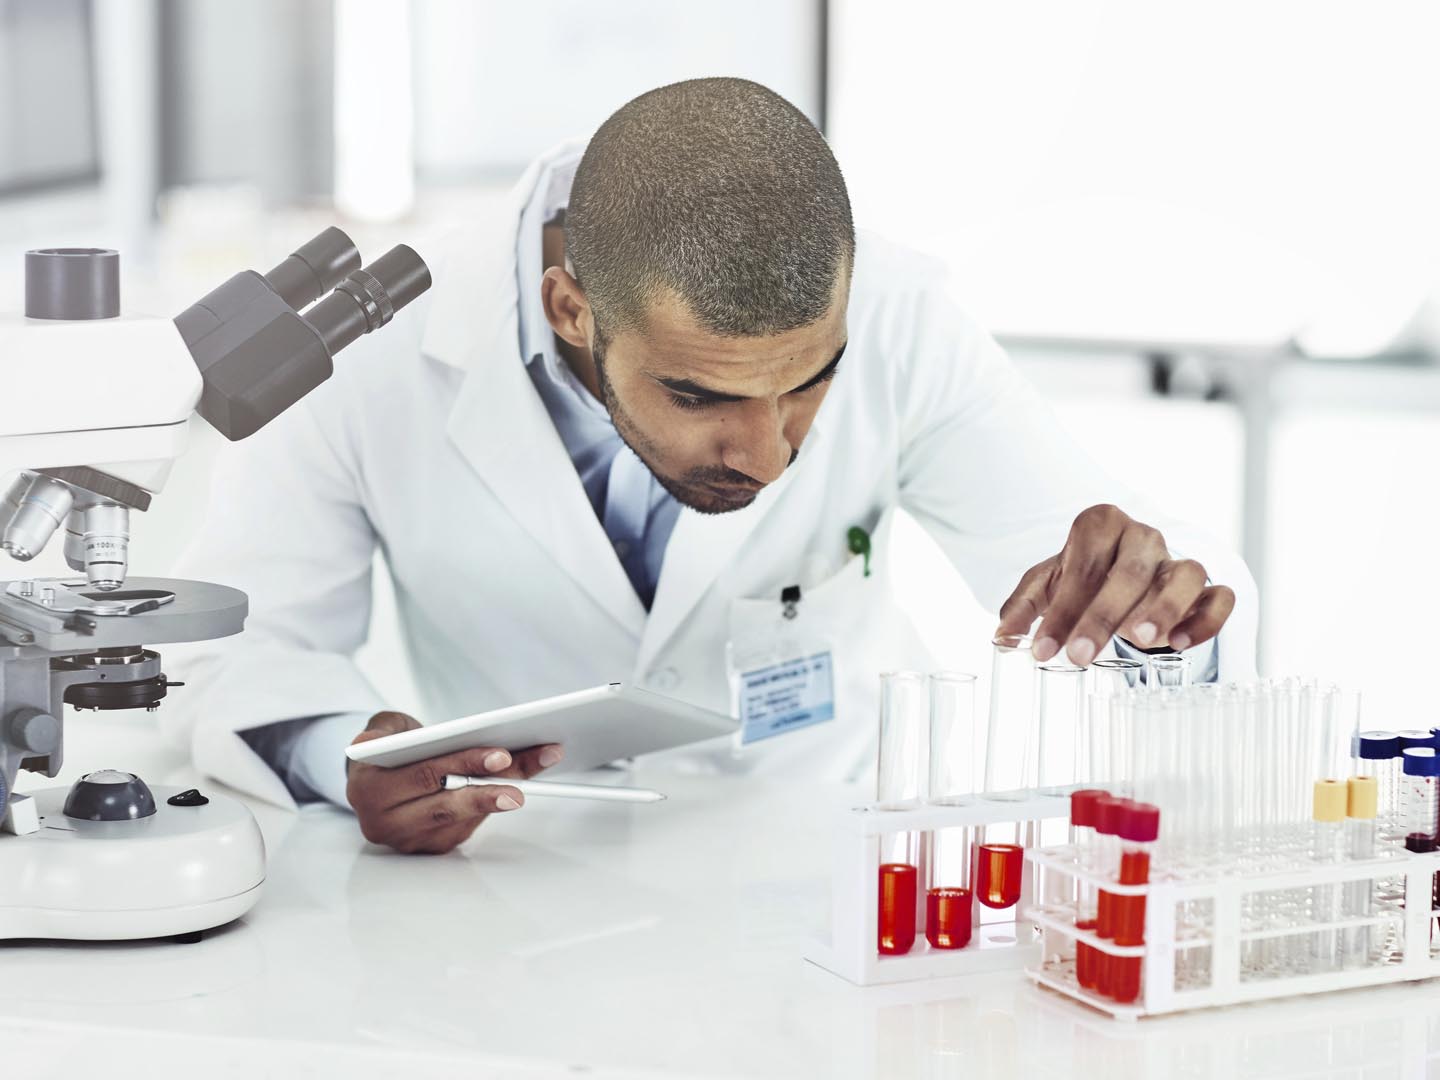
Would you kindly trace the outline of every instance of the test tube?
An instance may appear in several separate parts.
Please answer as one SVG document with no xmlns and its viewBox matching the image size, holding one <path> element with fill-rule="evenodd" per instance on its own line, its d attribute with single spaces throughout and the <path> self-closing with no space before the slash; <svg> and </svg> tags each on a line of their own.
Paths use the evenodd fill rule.
<svg viewBox="0 0 1440 1080">
<path fill-rule="evenodd" d="M 1147 683 L 1151 689 L 1168 688 L 1182 688 L 1189 685 L 1191 664 L 1188 658 L 1178 653 L 1156 654 L 1147 657 Z"/>
<path fill-rule="evenodd" d="M 915 866 L 903 863 L 884 863 L 879 868 L 878 922 L 878 951 L 885 955 L 904 955 L 913 947 L 916 935 L 917 897 L 917 882 L 918 872 Z"/>
<path fill-rule="evenodd" d="M 1006 635 L 993 639 L 989 710 L 985 756 L 984 791 L 988 799 L 1013 801 L 1025 799 L 1034 782 L 1034 757 L 1036 750 L 1035 674 L 1031 638 L 1019 635 Z"/>
<path fill-rule="evenodd" d="M 1148 883 L 1152 848 L 1159 835 L 1160 809 L 1151 804 L 1135 803 L 1125 808 L 1119 823 L 1121 850 L 1119 882 L 1125 885 L 1143 885 Z M 1112 900 L 1116 945 L 1136 946 L 1144 944 L 1146 895 L 1117 895 Z M 1111 995 L 1117 1003 L 1128 1004 L 1137 1000 L 1140 991 L 1143 957 L 1114 957 L 1112 963 Z"/>
<path fill-rule="evenodd" d="M 1377 819 L 1381 838 L 1394 843 L 1401 838 L 1399 806 L 1399 783 L 1401 748 L 1399 735 L 1391 731 L 1373 730 L 1361 732 L 1358 736 L 1355 763 L 1356 776 L 1374 778 L 1378 796 Z"/>
<path fill-rule="evenodd" d="M 922 799 L 926 772 L 925 745 L 928 729 L 927 679 L 917 672 L 892 672 L 881 675 L 880 729 L 877 768 L 876 808 L 881 811 L 909 809 Z M 881 836 L 881 861 L 878 872 L 878 952 L 887 955 L 901 955 L 913 948 L 916 930 L 918 895 L 918 836 L 912 832 L 900 832 Z"/>
<path fill-rule="evenodd" d="M 1098 789 L 1081 789 L 1071 793 L 1071 826 L 1075 836 L 1076 864 L 1079 871 L 1095 874 L 1095 827 L 1096 805 L 1099 799 L 1108 797 L 1107 793 Z M 1078 929 L 1095 931 L 1097 923 L 1097 889 L 1090 882 L 1081 882 L 1078 889 L 1075 924 Z M 1088 943 L 1076 941 L 1076 978 L 1082 988 L 1094 990 L 1096 986 L 1096 950 Z"/>
<path fill-rule="evenodd" d="M 1085 668 L 1065 663 L 1051 663 L 1039 666 L 1039 694 L 1037 739 L 1038 791 L 1048 794 L 1063 794 L 1075 785 L 1077 774 L 1077 758 L 1080 746 L 1079 734 L 1083 725 L 1086 672 Z"/>
<path fill-rule="evenodd" d="M 880 732 L 877 765 L 876 808 L 882 810 L 901 810 L 915 807 L 922 797 L 926 759 L 925 748 L 928 708 L 926 679 L 921 673 L 908 671 L 881 674 Z"/>
<path fill-rule="evenodd" d="M 1403 810 L 1405 834 L 1404 847 L 1413 852 L 1430 852 L 1437 849 L 1437 830 L 1440 826 L 1440 800 L 1437 796 L 1437 780 L 1440 776 L 1440 760 L 1434 748 L 1415 747 L 1404 750 L 1402 765 Z M 1432 883 L 1432 907 L 1435 903 L 1435 884 Z M 1435 879 L 1440 882 L 1440 873 Z"/>
<path fill-rule="evenodd" d="M 1378 786 L 1375 776 L 1356 776 L 1347 781 L 1347 847 L 1350 860 L 1363 861 L 1374 859 L 1376 853 L 1376 822 L 1378 798 Z M 1371 953 L 1372 925 L 1347 927 L 1341 939 L 1341 967 L 1350 969 L 1368 966 Z M 1370 917 L 1373 909 L 1374 880 L 1369 877 L 1345 883 L 1344 912 L 1347 918 Z"/>
<path fill-rule="evenodd" d="M 1129 801 L 1105 797 L 1096 800 L 1094 812 L 1096 839 L 1096 864 L 1098 873 L 1103 876 L 1115 875 L 1118 871 L 1118 834 L 1120 821 Z M 1114 894 L 1102 888 L 1098 891 L 1095 934 L 1099 937 L 1112 940 L 1115 935 Z M 1112 988 L 1115 958 L 1111 954 L 1097 950 L 1095 956 L 1095 988 L 1098 993 L 1109 997 Z"/>
<path fill-rule="evenodd" d="M 1342 861 L 1346 854 L 1345 824 L 1347 801 L 1347 784 L 1329 779 L 1314 782 L 1312 798 L 1312 834 L 1311 857 L 1319 862 L 1332 863 Z M 1311 971 L 1331 971 L 1340 964 L 1339 936 L 1334 928 L 1318 931 L 1312 936 Z M 1314 886 L 1311 909 L 1314 920 L 1323 923 L 1338 922 L 1341 917 L 1341 888 L 1334 884 Z"/>
<path fill-rule="evenodd" d="M 927 799 L 932 804 L 965 805 L 974 794 L 975 675 L 956 672 L 936 672 L 929 677 L 929 779 Z M 964 825 L 935 830 L 931 838 L 926 895 L 925 938 L 936 949 L 964 948 L 971 939 L 973 896 L 969 878 L 973 829 Z"/>
</svg>

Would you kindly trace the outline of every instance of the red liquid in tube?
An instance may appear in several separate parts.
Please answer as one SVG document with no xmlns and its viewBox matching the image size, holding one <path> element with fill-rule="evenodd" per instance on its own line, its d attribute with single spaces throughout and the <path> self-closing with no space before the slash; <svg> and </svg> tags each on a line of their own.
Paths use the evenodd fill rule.
<svg viewBox="0 0 1440 1080">
<path fill-rule="evenodd" d="M 1148 884 L 1151 858 L 1150 846 L 1158 837 L 1160 814 L 1158 807 L 1147 804 L 1133 804 L 1121 821 L 1120 832 L 1123 846 L 1120 864 L 1120 884 L 1139 885 Z M 1143 945 L 1146 908 L 1146 897 L 1142 895 L 1116 895 L 1112 904 L 1116 945 L 1134 946 Z M 1115 1002 L 1126 1004 L 1135 1002 L 1140 994 L 1143 957 L 1115 957 L 1112 967 L 1111 992 Z"/>
<path fill-rule="evenodd" d="M 1092 869 L 1094 860 L 1096 805 L 1099 799 L 1108 797 L 1107 793 L 1099 789 L 1082 789 L 1071 793 L 1071 825 L 1074 832 L 1078 860 L 1082 869 Z M 1098 953 L 1092 945 L 1076 940 L 1076 977 L 1082 988 L 1095 989 Z M 1077 896 L 1077 929 L 1094 931 L 1097 923 L 1096 903 L 1093 886 L 1081 884 Z"/>
<path fill-rule="evenodd" d="M 1023 848 L 1017 844 L 983 843 L 978 846 L 975 896 L 983 905 L 995 909 L 1003 909 L 1016 905 L 1021 895 L 1023 871 Z"/>
<path fill-rule="evenodd" d="M 908 864 L 889 863 L 879 866 L 878 925 L 878 952 L 885 955 L 904 955 L 913 947 L 916 935 L 917 886 L 918 874 L 916 867 Z"/>
<path fill-rule="evenodd" d="M 1102 860 L 1100 868 L 1103 873 L 1113 873 L 1115 864 L 1110 862 L 1121 818 L 1129 804 L 1127 800 L 1104 798 L 1097 801 L 1095 812 L 1097 839 Z M 1114 904 L 1116 896 L 1101 888 L 1098 898 L 1095 932 L 1101 938 L 1111 939 L 1115 938 L 1115 919 Z M 1116 958 L 1106 952 L 1096 949 L 1094 955 L 1093 989 L 1103 995 L 1110 996 Z"/>
<path fill-rule="evenodd" d="M 928 889 L 926 897 L 926 915 L 925 936 L 931 946 L 938 949 L 962 949 L 970 942 L 972 933 L 972 891 L 967 888 L 953 888 L 943 887 Z"/>
</svg>

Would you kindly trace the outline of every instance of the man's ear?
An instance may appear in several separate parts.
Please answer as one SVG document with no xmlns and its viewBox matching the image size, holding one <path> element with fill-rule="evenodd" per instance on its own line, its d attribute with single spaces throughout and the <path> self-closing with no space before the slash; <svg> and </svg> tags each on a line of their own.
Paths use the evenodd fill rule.
<svg viewBox="0 0 1440 1080">
<path fill-rule="evenodd" d="M 546 270 L 542 279 L 541 294 L 545 314 L 554 332 L 561 340 L 578 349 L 589 349 L 593 328 L 593 318 L 587 298 L 577 280 L 563 268 L 552 266 Z"/>
</svg>

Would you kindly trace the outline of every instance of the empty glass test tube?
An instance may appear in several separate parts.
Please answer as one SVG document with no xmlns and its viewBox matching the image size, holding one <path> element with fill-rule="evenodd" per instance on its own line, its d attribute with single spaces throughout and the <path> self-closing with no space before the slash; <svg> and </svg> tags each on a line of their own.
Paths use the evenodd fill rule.
<svg viewBox="0 0 1440 1080">
<path fill-rule="evenodd" d="M 1066 663 L 1048 663 L 1038 668 L 1039 689 L 1037 739 L 1038 791 L 1050 794 L 1063 794 L 1074 788 L 1077 779 L 1082 731 L 1084 724 L 1086 669 Z"/>
<path fill-rule="evenodd" d="M 1316 861 L 1330 863 L 1343 861 L 1346 856 L 1345 822 L 1347 803 L 1347 784 L 1334 780 L 1321 780 L 1314 783 L 1312 801 L 1312 856 Z M 1336 969 L 1341 963 L 1339 934 L 1333 929 L 1324 929 L 1311 936 L 1310 971 L 1327 971 Z M 1315 921 L 1323 923 L 1338 922 L 1342 915 L 1342 898 L 1340 885 L 1332 884 L 1313 886 L 1311 896 L 1311 912 Z"/>
<path fill-rule="evenodd" d="M 1182 688 L 1189 685 L 1191 664 L 1188 658 L 1177 653 L 1151 655 L 1147 657 L 1147 683 L 1152 689 L 1165 688 Z"/>
<path fill-rule="evenodd" d="M 921 801 L 927 763 L 926 744 L 929 717 L 926 677 L 918 672 L 901 671 L 881 674 L 880 724 L 877 769 L 876 808 L 884 810 L 909 809 Z"/>
<path fill-rule="evenodd" d="M 995 638 L 992 643 L 992 663 L 983 788 L 986 798 L 1011 801 L 1025 798 L 1035 781 L 1034 756 L 1036 752 L 1035 666 L 1031 652 L 1032 640 L 1027 636 L 1012 635 Z"/>
<path fill-rule="evenodd" d="M 1346 827 L 1348 856 L 1353 861 L 1372 860 L 1376 854 L 1376 825 L 1378 785 L 1374 776 L 1356 776 L 1347 781 Z M 1341 939 L 1341 967 L 1351 969 L 1368 966 L 1371 957 L 1374 925 L 1346 927 Z M 1373 911 L 1374 879 L 1365 878 L 1344 884 L 1344 914 L 1346 918 L 1369 917 Z"/>
</svg>

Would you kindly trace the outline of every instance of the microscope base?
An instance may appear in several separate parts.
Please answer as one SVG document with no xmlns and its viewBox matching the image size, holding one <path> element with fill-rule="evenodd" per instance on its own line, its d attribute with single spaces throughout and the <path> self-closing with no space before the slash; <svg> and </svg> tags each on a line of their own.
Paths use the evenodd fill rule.
<svg viewBox="0 0 1440 1080">
<path fill-rule="evenodd" d="M 259 899 L 264 880 L 265 858 L 263 839 L 251 813 L 238 801 L 213 794 L 205 806 L 172 806 L 164 801 L 182 789 L 154 786 L 157 813 L 134 821 L 95 822 L 68 818 L 61 812 L 68 789 L 55 788 L 34 792 L 42 827 L 30 835 L 0 835 L 0 939 L 31 938 L 82 940 L 121 940 L 191 935 L 229 923 L 247 913 Z"/>
</svg>

